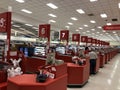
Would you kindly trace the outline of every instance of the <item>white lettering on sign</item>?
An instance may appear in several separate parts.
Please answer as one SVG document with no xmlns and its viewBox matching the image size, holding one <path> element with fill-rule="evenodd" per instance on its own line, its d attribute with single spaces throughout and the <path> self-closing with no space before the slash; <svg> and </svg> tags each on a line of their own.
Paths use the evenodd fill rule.
<svg viewBox="0 0 120 90">
<path fill-rule="evenodd" d="M 0 27 L 4 27 L 5 25 L 5 20 L 6 19 L 2 18 L 0 20 Z"/>
<path fill-rule="evenodd" d="M 77 36 L 74 36 L 74 40 L 78 39 L 77 38 Z"/>
<path fill-rule="evenodd" d="M 84 42 L 85 40 L 85 38 L 81 38 L 83 39 Z"/>
<path fill-rule="evenodd" d="M 42 28 L 41 30 L 41 34 L 45 34 L 45 28 Z"/>
<path fill-rule="evenodd" d="M 62 33 L 62 37 L 66 36 L 65 35 L 65 33 Z"/>
</svg>

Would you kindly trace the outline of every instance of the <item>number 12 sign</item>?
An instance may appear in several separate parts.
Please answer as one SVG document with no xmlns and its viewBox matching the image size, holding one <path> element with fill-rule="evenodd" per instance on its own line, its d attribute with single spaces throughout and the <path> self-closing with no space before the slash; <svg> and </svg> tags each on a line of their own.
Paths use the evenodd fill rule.
<svg viewBox="0 0 120 90">
<path fill-rule="evenodd" d="M 60 40 L 67 40 L 68 42 L 69 36 L 69 30 L 61 30 L 60 33 Z"/>
</svg>

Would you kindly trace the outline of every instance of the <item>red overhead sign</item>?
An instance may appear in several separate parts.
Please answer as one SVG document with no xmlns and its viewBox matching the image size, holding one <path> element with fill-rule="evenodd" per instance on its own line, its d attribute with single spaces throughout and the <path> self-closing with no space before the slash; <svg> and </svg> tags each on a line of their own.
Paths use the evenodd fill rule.
<svg viewBox="0 0 120 90">
<path fill-rule="evenodd" d="M 83 42 L 87 43 L 87 41 L 88 37 L 86 36 L 81 36 L 81 42 Z"/>
<path fill-rule="evenodd" d="M 87 41 L 87 43 L 92 43 L 92 38 L 88 38 Z"/>
<path fill-rule="evenodd" d="M 64 40 L 68 41 L 69 37 L 69 30 L 61 30 L 60 33 L 60 40 Z"/>
<path fill-rule="evenodd" d="M 116 25 L 107 25 L 103 26 L 103 29 L 106 30 L 120 30 L 120 24 Z"/>
<path fill-rule="evenodd" d="M 44 25 L 39 25 L 39 37 L 46 38 L 48 38 L 49 40 L 50 36 L 50 24 L 42 24 Z"/>
<path fill-rule="evenodd" d="M 72 41 L 74 41 L 79 42 L 80 40 L 80 34 L 72 34 Z"/>
<path fill-rule="evenodd" d="M 11 24 L 11 12 L 4 12 L 6 13 L 1 13 L 0 16 L 0 32 L 8 32 L 6 31 L 10 29 L 7 29 L 12 26 L 10 26 Z"/>
</svg>

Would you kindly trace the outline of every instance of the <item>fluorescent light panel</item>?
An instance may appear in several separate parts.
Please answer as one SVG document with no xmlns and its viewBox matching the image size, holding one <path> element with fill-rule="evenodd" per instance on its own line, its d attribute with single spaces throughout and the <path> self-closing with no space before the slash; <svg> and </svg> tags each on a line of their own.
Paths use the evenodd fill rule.
<svg viewBox="0 0 120 90">
<path fill-rule="evenodd" d="M 71 27 L 69 26 L 64 26 L 68 29 Z"/>
<path fill-rule="evenodd" d="M 20 27 L 21 26 L 15 25 L 12 26 L 16 27 Z"/>
<path fill-rule="evenodd" d="M 80 31 L 78 29 L 75 31 Z"/>
<path fill-rule="evenodd" d="M 55 23 L 57 21 L 53 20 L 49 20 L 49 22 L 51 22 Z"/>
<path fill-rule="evenodd" d="M 107 25 L 113 25 L 111 23 L 107 23 Z"/>
<path fill-rule="evenodd" d="M 23 30 L 27 30 L 24 28 L 19 28 L 19 29 Z"/>
<path fill-rule="evenodd" d="M 32 26 L 34 25 L 28 24 L 24 24 L 28 26 Z"/>
<path fill-rule="evenodd" d="M 89 21 L 92 23 L 96 23 L 97 22 L 93 20 Z"/>
<path fill-rule="evenodd" d="M 79 29 L 84 29 L 81 27 L 79 27 Z"/>
<path fill-rule="evenodd" d="M 73 25 L 73 23 L 69 22 L 68 23 L 69 25 Z"/>
<path fill-rule="evenodd" d="M 101 18 L 107 18 L 107 14 L 103 13 L 105 14 L 100 14 Z"/>
<path fill-rule="evenodd" d="M 81 9 L 77 9 L 76 11 L 81 14 L 82 14 L 86 13 Z"/>
<path fill-rule="evenodd" d="M 90 2 L 94 2 L 99 0 L 90 0 Z"/>
<path fill-rule="evenodd" d="M 53 9 L 57 9 L 58 7 L 52 3 L 50 3 L 46 4 L 46 5 Z"/>
<path fill-rule="evenodd" d="M 100 29 L 103 27 L 99 26 L 97 27 Z"/>
<path fill-rule="evenodd" d="M 71 17 L 71 19 L 77 21 L 75 20 L 79 20 L 75 17 Z"/>
<path fill-rule="evenodd" d="M 93 31 L 95 31 L 95 29 L 90 29 Z"/>
<path fill-rule="evenodd" d="M 84 25 L 84 27 L 88 27 L 88 25 Z"/>
<path fill-rule="evenodd" d="M 36 27 L 31 27 L 34 29 L 39 29 Z"/>
<path fill-rule="evenodd" d="M 52 14 L 47 14 L 52 17 L 58 17 L 56 15 Z"/>
<path fill-rule="evenodd" d="M 26 1 L 22 0 L 15 0 L 20 3 L 24 3 Z"/>
<path fill-rule="evenodd" d="M 118 3 L 118 7 L 120 8 L 120 3 Z"/>
<path fill-rule="evenodd" d="M 31 14 L 32 12 L 26 9 L 24 9 L 20 10 L 26 13 Z"/>
</svg>

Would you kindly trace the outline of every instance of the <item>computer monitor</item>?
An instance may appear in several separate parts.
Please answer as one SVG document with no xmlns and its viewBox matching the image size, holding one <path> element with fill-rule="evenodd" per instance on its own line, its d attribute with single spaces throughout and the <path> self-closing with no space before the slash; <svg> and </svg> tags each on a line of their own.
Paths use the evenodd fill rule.
<svg viewBox="0 0 120 90">
<path fill-rule="evenodd" d="M 65 54 L 65 47 L 57 47 L 56 49 L 56 53 L 57 52 L 61 54 Z"/>
<path fill-rule="evenodd" d="M 41 56 L 45 56 L 46 55 L 46 51 L 45 47 L 41 46 L 36 46 L 34 50 L 34 55 Z"/>
</svg>

